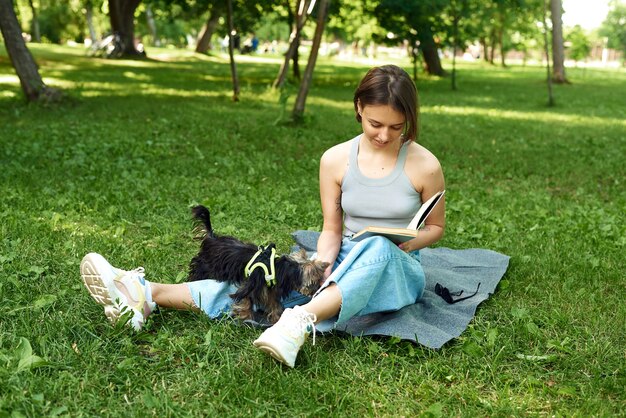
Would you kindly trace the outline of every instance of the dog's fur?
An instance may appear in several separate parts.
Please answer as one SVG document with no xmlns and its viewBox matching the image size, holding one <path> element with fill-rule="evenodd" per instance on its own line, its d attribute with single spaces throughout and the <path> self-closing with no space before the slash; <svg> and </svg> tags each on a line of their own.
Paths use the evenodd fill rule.
<svg viewBox="0 0 626 418">
<path fill-rule="evenodd" d="M 211 224 L 209 210 L 203 206 L 197 206 L 192 209 L 192 215 L 204 228 L 200 251 L 191 261 L 188 282 L 210 278 L 222 282 L 228 282 L 238 287 L 237 291 L 230 295 L 234 301 L 232 310 L 235 315 L 242 319 L 254 319 L 253 307 L 260 307 L 264 312 L 265 318 L 271 323 L 275 323 L 279 318 L 283 310 L 281 300 L 295 290 L 310 297 L 318 290 L 328 263 L 307 259 L 305 250 L 289 255 L 275 256 L 276 283 L 270 287 L 266 282 L 263 269 L 256 268 L 247 279 L 244 274 L 245 267 L 259 249 L 256 245 L 243 242 L 231 236 L 218 236 L 214 234 Z M 259 257 L 259 261 L 269 260 L 269 253 L 274 244 L 270 244 Z"/>
</svg>

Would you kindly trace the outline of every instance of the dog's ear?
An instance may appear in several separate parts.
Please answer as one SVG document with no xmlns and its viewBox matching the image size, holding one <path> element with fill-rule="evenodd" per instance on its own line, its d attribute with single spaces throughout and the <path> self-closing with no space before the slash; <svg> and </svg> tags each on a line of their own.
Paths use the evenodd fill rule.
<svg viewBox="0 0 626 418">
<path fill-rule="evenodd" d="M 316 260 L 310 260 L 300 265 L 301 275 L 301 279 L 298 290 L 301 293 L 308 296 L 313 296 L 320 287 L 321 284 L 324 279 L 324 273 L 329 264 L 329 263 Z"/>
<path fill-rule="evenodd" d="M 292 254 L 292 257 L 297 261 L 302 264 L 316 264 L 316 267 L 321 268 L 324 270 L 331 264 L 329 263 L 320 261 L 316 259 L 310 259 L 307 254 L 306 250 L 302 249 Z"/>
<path fill-rule="evenodd" d="M 310 260 L 307 255 L 307 252 L 303 249 L 300 250 L 290 255 L 290 258 L 297 263 L 297 268 L 299 272 L 299 282 L 296 286 L 300 286 L 304 283 L 314 283 L 323 281 L 324 277 L 324 273 L 330 264 L 330 263 L 314 259 Z M 291 264 L 290 262 L 285 264 Z"/>
<path fill-rule="evenodd" d="M 317 260 L 310 260 L 301 265 L 304 280 L 313 282 L 314 281 L 323 281 L 324 273 L 330 263 Z"/>
</svg>

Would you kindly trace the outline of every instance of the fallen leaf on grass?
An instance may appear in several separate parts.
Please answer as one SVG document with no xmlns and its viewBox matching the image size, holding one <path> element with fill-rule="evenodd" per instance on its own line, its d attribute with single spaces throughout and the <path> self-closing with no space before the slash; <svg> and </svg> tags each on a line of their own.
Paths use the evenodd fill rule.
<svg viewBox="0 0 626 418">
<path fill-rule="evenodd" d="M 49 364 L 46 360 L 38 356 L 33 354 L 32 349 L 30 343 L 26 338 L 22 337 L 17 347 L 16 352 L 17 357 L 19 361 L 17 369 L 18 372 L 24 370 L 30 369 L 43 366 Z"/>
<path fill-rule="evenodd" d="M 554 355 L 527 355 L 518 353 L 516 356 L 518 359 L 532 361 L 551 361 L 555 359 L 557 357 Z"/>
<path fill-rule="evenodd" d="M 53 303 L 57 300 L 57 296 L 55 295 L 50 294 L 46 294 L 37 299 L 31 306 L 32 308 L 39 309 L 52 304 Z"/>
</svg>

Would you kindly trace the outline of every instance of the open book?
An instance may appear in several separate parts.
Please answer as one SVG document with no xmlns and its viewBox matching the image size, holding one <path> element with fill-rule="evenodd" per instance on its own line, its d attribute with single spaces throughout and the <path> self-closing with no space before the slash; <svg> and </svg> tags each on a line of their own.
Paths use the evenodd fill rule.
<svg viewBox="0 0 626 418">
<path fill-rule="evenodd" d="M 434 195 L 420 207 L 413 219 L 406 228 L 396 228 L 372 226 L 367 227 L 350 237 L 352 241 L 359 241 L 372 236 L 383 236 L 389 239 L 394 243 L 399 244 L 417 237 L 419 228 L 422 227 L 426 219 L 430 214 L 434 208 L 439 202 L 445 193 L 445 189 Z"/>
</svg>

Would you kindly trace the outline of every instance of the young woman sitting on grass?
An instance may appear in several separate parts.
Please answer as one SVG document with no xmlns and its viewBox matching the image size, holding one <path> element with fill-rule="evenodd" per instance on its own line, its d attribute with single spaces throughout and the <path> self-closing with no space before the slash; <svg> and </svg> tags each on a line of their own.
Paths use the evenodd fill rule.
<svg viewBox="0 0 626 418">
<path fill-rule="evenodd" d="M 357 121 L 362 125 L 362 133 L 352 139 L 334 146 L 323 154 L 320 164 L 320 191 L 323 216 L 323 227 L 317 246 L 317 258 L 331 263 L 325 274 L 326 282 L 312 299 L 303 297 L 285 301 L 286 309 L 277 323 L 265 330 L 253 344 L 284 364 L 293 367 L 298 353 L 306 338 L 320 321 L 333 320 L 340 324 L 355 316 L 378 312 L 398 310 L 417 301 L 423 294 L 425 277 L 420 261 L 419 250 L 436 242 L 443 236 L 445 224 L 445 201 L 436 206 L 417 237 L 398 246 L 383 237 L 368 238 L 358 243 L 349 240 L 350 236 L 367 226 L 406 227 L 423 202 L 444 188 L 444 178 L 438 159 L 425 148 L 415 142 L 418 136 L 418 103 L 415 85 L 406 72 L 397 66 L 389 65 L 371 69 L 361 81 L 354 95 L 354 107 Z M 103 306 L 109 320 L 116 321 L 125 309 L 133 313 L 129 323 L 136 329 L 140 329 L 148 315 L 158 306 L 168 308 L 201 310 L 212 318 L 227 314 L 232 301 L 228 296 L 233 290 L 227 285 L 210 279 L 182 284 L 165 284 L 145 281 L 143 269 L 125 271 L 113 267 L 100 255 L 91 252 L 81 262 L 81 273 L 88 289 L 96 301 Z"/>
</svg>

